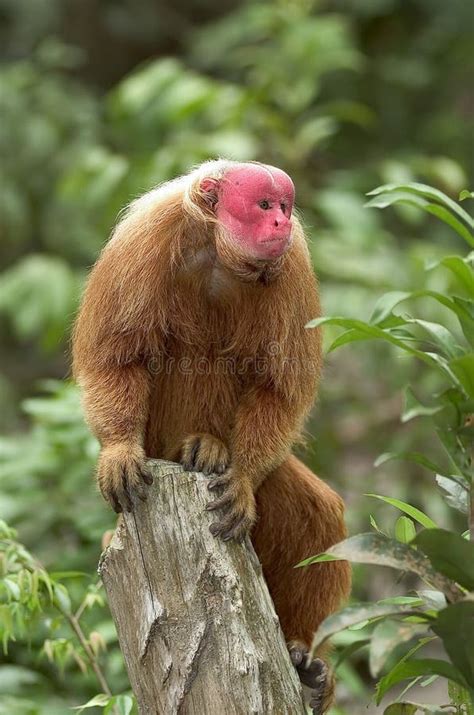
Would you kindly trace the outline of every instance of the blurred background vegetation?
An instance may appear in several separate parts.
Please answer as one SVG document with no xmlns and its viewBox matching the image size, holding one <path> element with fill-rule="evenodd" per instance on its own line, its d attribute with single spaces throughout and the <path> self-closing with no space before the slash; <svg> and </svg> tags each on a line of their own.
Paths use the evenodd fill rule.
<svg viewBox="0 0 474 715">
<path fill-rule="evenodd" d="M 294 178 L 327 314 L 367 318 L 382 291 L 428 289 L 450 292 L 450 272 L 425 273 L 425 264 L 457 250 L 462 242 L 444 224 L 403 205 L 387 214 L 364 208 L 365 194 L 380 183 L 422 180 L 455 197 L 470 184 L 473 108 L 472 5 L 466 0 L 279 0 L 261 2 L 157 0 L 0 0 L 0 264 L 0 403 L 0 516 L 19 531 L 19 539 L 51 572 L 78 572 L 66 578 L 72 598 L 82 604 L 88 631 L 94 632 L 96 652 L 107 646 L 102 666 L 113 693 L 125 692 L 128 686 L 113 625 L 94 583 L 103 532 L 114 526 L 114 518 L 97 493 L 91 476 L 98 447 L 83 425 L 76 389 L 63 379 L 69 375 L 68 338 L 85 275 L 104 243 L 122 206 L 148 188 L 214 156 L 260 160 L 283 167 Z M 438 385 L 413 362 L 393 355 L 385 344 L 365 343 L 329 354 L 320 398 L 309 427 L 310 445 L 305 460 L 346 498 L 349 531 L 367 531 L 371 512 L 380 524 L 390 523 L 390 507 L 363 496 L 371 491 L 411 501 L 449 529 L 458 517 L 434 491 L 431 476 L 416 462 L 373 464 L 380 452 L 438 450 L 423 420 L 401 423 L 402 387 L 409 381 L 429 396 Z M 91 669 L 84 673 L 80 646 L 71 647 L 65 619 L 37 615 L 21 638 L 10 644 L 0 667 L 0 715 L 64 714 L 101 690 Z M 339 697 L 341 712 L 362 713 L 371 701 L 370 678 L 363 657 L 342 669 Z M 368 600 L 398 593 L 394 573 L 355 571 L 355 597 Z M 435 318 L 443 308 L 427 303 L 424 317 Z"/>
</svg>

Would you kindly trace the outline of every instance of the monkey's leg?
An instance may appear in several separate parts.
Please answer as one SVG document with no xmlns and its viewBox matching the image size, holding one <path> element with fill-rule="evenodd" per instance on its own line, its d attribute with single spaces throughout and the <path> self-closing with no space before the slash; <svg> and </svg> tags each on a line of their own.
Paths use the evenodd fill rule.
<svg viewBox="0 0 474 715">
<path fill-rule="evenodd" d="M 257 493 L 257 521 L 252 534 L 252 541 L 262 564 L 264 574 L 284 633 L 290 649 L 290 654 L 303 683 L 312 689 L 310 703 L 315 715 L 320 715 L 328 709 L 333 701 L 334 679 L 326 663 L 318 658 L 308 664 L 306 658 L 314 633 L 322 620 L 336 610 L 350 592 L 350 567 L 346 561 L 328 562 L 298 569 L 293 567 L 302 560 L 325 550 L 346 536 L 343 514 L 343 502 L 337 494 L 292 455 L 267 477 Z"/>
<path fill-rule="evenodd" d="M 223 442 L 219 439 L 208 433 L 198 433 L 187 436 L 171 457 L 173 461 L 179 461 L 187 471 L 199 471 L 208 474 L 223 474 L 229 465 L 230 460 L 229 451 Z"/>
</svg>

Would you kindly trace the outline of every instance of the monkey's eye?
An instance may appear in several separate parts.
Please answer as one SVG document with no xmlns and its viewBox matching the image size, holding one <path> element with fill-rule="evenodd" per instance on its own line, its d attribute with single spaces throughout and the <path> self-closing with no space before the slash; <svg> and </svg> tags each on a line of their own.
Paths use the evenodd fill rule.
<svg viewBox="0 0 474 715">
<path fill-rule="evenodd" d="M 286 216 L 287 206 L 286 204 L 282 202 L 280 205 L 281 210 Z"/>
<path fill-rule="evenodd" d="M 266 200 L 261 200 L 259 203 L 260 208 L 264 209 L 262 210 L 266 210 L 270 209 L 270 203 Z"/>
</svg>

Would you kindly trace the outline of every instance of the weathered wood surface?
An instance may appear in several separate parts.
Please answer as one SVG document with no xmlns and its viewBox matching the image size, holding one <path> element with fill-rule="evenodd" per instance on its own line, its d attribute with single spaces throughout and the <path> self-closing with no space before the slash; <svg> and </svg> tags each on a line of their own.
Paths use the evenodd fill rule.
<svg viewBox="0 0 474 715">
<path fill-rule="evenodd" d="M 175 463 L 151 460 L 155 477 L 147 502 L 137 504 L 134 513 L 124 515 L 110 545 L 104 553 L 99 567 L 124 656 L 132 688 L 137 699 L 141 715 L 301 715 L 305 713 L 299 681 L 291 664 L 275 611 L 256 556 L 251 544 L 224 543 L 211 535 L 208 528 L 214 516 L 204 510 L 209 497 L 205 478 L 202 474 L 185 472 Z"/>
</svg>

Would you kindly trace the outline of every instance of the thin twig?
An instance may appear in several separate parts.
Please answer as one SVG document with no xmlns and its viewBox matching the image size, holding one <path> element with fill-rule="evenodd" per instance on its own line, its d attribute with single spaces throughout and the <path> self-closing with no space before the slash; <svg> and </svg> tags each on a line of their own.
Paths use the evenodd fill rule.
<svg viewBox="0 0 474 715">
<path fill-rule="evenodd" d="M 470 507 L 469 520 L 470 540 L 474 542 L 474 484 L 471 479 L 470 492 Z"/>
<path fill-rule="evenodd" d="M 103 673 L 93 652 L 77 619 L 74 615 L 63 612 L 64 616 L 66 617 L 76 635 L 84 650 L 103 691 L 107 696 L 112 697 L 112 692 Z"/>
<path fill-rule="evenodd" d="M 84 599 L 83 601 L 76 612 L 74 618 L 78 621 L 79 621 L 86 607 L 86 600 Z"/>
</svg>

